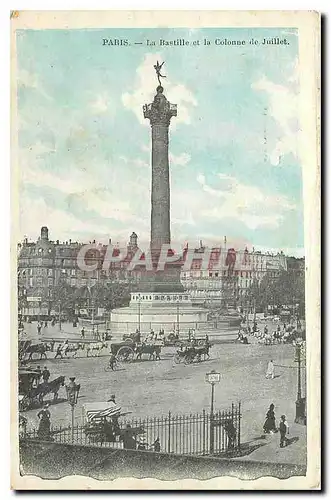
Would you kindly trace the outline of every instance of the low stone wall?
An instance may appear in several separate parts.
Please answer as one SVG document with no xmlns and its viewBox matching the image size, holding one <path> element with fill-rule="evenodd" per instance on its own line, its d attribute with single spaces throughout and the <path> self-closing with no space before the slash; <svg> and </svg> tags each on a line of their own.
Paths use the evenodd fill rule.
<svg viewBox="0 0 331 500">
<path fill-rule="evenodd" d="M 121 477 L 129 477 L 142 478 L 151 477 L 163 480 L 172 480 L 188 478 L 201 479 L 209 479 L 220 476 L 230 476 L 242 479 L 254 479 L 264 476 L 275 476 L 283 479 L 295 475 L 305 475 L 305 467 L 292 464 L 269 463 L 237 459 L 223 459 L 215 457 L 204 457 L 179 455 L 119 449 L 100 448 L 65 444 L 21 440 L 20 447 L 21 475 L 35 475 L 45 479 L 57 479 L 71 475 L 80 475 L 87 476 L 100 480 L 109 480 Z"/>
</svg>

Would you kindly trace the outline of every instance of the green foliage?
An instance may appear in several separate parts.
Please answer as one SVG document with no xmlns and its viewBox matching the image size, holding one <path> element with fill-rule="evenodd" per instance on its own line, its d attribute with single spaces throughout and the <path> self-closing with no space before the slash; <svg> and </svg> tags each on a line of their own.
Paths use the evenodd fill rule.
<svg viewBox="0 0 331 500">
<path fill-rule="evenodd" d="M 276 277 L 265 276 L 259 285 L 258 281 L 254 281 L 249 290 L 249 298 L 255 300 L 256 308 L 259 309 L 265 310 L 271 305 L 278 308 L 284 305 L 291 307 L 293 307 L 299 304 L 299 312 L 300 316 L 304 316 L 305 302 L 305 287 L 304 274 L 296 270 L 292 270 L 290 271 L 281 271 L 279 275 Z"/>
</svg>

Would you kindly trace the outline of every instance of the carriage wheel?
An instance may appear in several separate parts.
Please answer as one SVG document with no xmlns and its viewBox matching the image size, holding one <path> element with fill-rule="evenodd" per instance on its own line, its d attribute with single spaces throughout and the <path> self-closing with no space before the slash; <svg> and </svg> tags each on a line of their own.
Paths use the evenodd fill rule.
<svg viewBox="0 0 331 500">
<path fill-rule="evenodd" d="M 104 367 L 104 371 L 109 372 L 107 371 L 111 371 L 111 367 L 109 362 L 107 362 L 107 363 Z"/>
<path fill-rule="evenodd" d="M 124 346 L 119 349 L 119 350 L 116 357 L 119 362 L 132 362 L 134 357 L 134 352 L 132 348 L 128 346 Z"/>
<path fill-rule="evenodd" d="M 179 364 L 183 362 L 183 357 L 178 354 L 175 354 L 174 358 L 174 362 L 177 364 Z"/>
<path fill-rule="evenodd" d="M 187 364 L 192 364 L 193 362 L 193 357 L 191 356 L 185 356 L 184 362 L 187 366 Z"/>
</svg>

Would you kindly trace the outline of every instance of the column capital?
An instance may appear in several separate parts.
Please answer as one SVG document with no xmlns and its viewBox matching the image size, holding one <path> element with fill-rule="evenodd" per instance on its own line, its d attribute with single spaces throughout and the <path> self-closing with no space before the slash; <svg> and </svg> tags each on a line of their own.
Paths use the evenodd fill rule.
<svg viewBox="0 0 331 500">
<path fill-rule="evenodd" d="M 150 119 L 151 127 L 155 124 L 164 124 L 169 126 L 171 118 L 174 116 L 177 116 L 177 104 L 171 104 L 164 95 L 162 86 L 157 86 L 157 93 L 154 98 L 153 102 L 149 104 L 145 104 L 143 107 L 144 118 Z"/>
</svg>

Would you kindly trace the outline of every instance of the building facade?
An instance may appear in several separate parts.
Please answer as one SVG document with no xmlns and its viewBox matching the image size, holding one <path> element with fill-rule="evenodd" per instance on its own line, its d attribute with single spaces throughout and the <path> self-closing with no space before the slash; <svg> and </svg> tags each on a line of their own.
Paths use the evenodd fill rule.
<svg viewBox="0 0 331 500">
<path fill-rule="evenodd" d="M 197 257 L 193 260 L 191 269 L 187 270 L 182 270 L 181 279 L 185 289 L 190 293 L 191 297 L 194 302 L 221 304 L 229 304 L 235 306 L 243 299 L 245 298 L 254 282 L 259 284 L 267 276 L 271 279 L 277 277 L 281 271 L 287 271 L 287 259 L 283 252 L 277 254 L 265 253 L 253 250 L 236 250 L 232 248 L 220 247 L 211 250 L 209 262 L 208 266 L 202 266 L 203 256 L 206 252 L 206 248 L 201 243 L 199 248 L 195 249 L 194 253 Z"/>
<path fill-rule="evenodd" d="M 127 253 L 122 260 L 109 263 L 106 271 L 103 264 L 106 258 L 107 245 L 98 245 L 97 250 L 92 249 L 87 252 L 85 261 L 87 265 L 95 264 L 96 269 L 84 271 L 79 267 L 77 257 L 83 245 L 95 244 L 95 241 L 83 243 L 70 240 L 64 242 L 50 240 L 48 228 L 42 226 L 39 239 L 33 243 L 25 239 L 18 247 L 18 293 L 19 311 L 26 315 L 47 315 L 54 314 L 57 308 L 57 301 L 62 288 L 68 287 L 78 290 L 84 288 L 90 291 L 94 286 L 111 282 L 138 283 L 144 268 L 138 266 L 131 271 L 127 268 L 138 247 L 138 238 L 136 233 L 132 232 L 127 248 Z M 304 259 L 287 258 L 283 253 L 271 254 L 255 251 L 228 249 L 224 247 L 213 248 L 210 252 L 207 266 L 202 264 L 207 251 L 201 242 L 200 247 L 196 248 L 189 269 L 185 270 L 185 263 L 189 253 L 188 247 L 184 250 L 181 282 L 194 303 L 237 306 L 244 299 L 253 283 L 260 283 L 264 277 L 275 278 L 281 272 L 293 267 L 304 271 Z M 113 255 L 117 254 L 115 247 Z"/>
<path fill-rule="evenodd" d="M 85 261 L 87 265 L 95 265 L 95 270 L 82 270 L 78 264 L 78 253 L 84 245 L 95 244 L 95 241 L 83 243 L 69 240 L 64 242 L 50 240 L 48 228 L 42 226 L 39 239 L 34 242 L 29 242 L 26 238 L 18 247 L 18 254 L 17 271 L 19 312 L 24 315 L 37 316 L 48 316 L 56 314 L 58 299 L 61 289 L 69 288 L 73 291 L 83 288 L 90 290 L 97 284 L 105 284 L 111 281 L 122 282 L 137 282 L 136 272 L 127 272 L 126 268 L 132 257 L 137 247 L 137 235 L 132 233 L 127 249 L 127 255 L 123 262 L 111 263 L 108 270 L 103 270 L 103 263 L 107 249 L 107 245 L 100 245 L 97 250 L 88 250 Z"/>
</svg>

